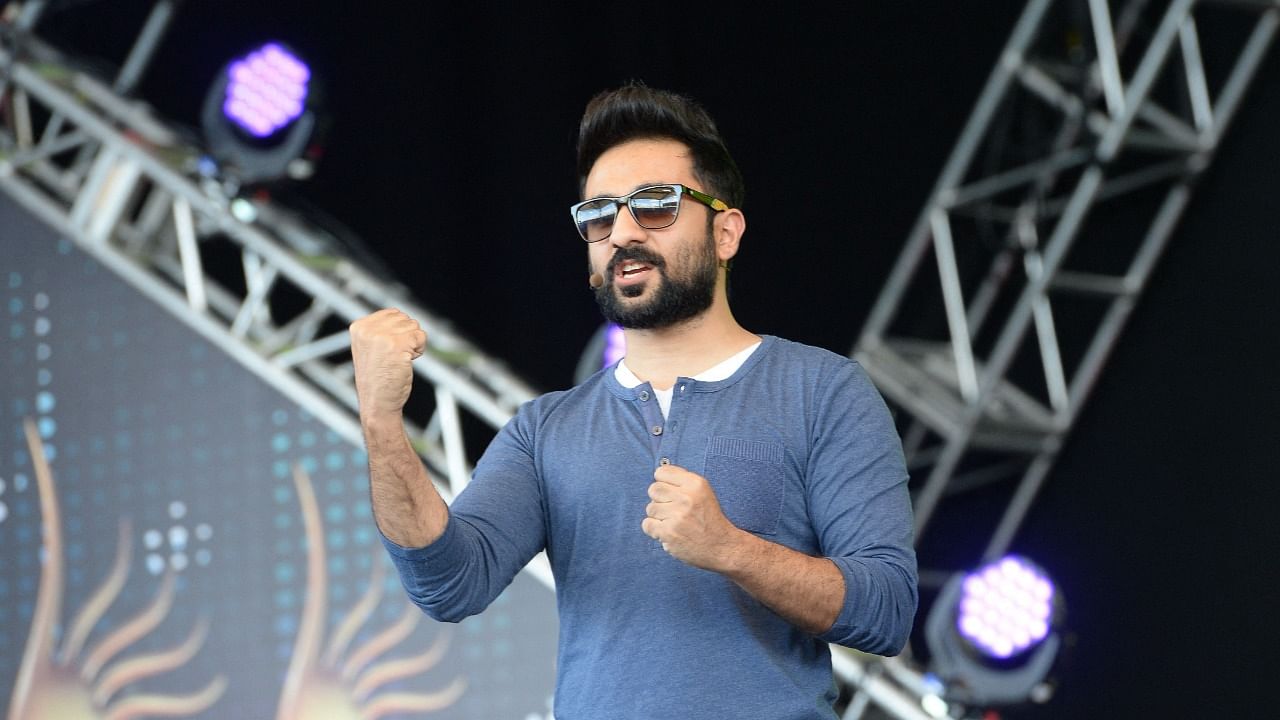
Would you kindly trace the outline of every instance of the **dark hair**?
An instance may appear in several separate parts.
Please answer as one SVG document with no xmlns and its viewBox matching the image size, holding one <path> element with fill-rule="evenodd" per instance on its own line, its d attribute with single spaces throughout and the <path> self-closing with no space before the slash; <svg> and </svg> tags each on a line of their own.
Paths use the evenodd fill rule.
<svg viewBox="0 0 1280 720">
<path fill-rule="evenodd" d="M 691 150 L 694 174 L 705 186 L 702 190 L 722 199 L 731 207 L 740 208 L 744 200 L 744 185 L 739 169 L 729 153 L 711 117 L 695 100 L 672 92 L 650 88 L 634 81 L 617 89 L 599 93 L 588 103 L 580 124 L 577 157 L 580 193 L 584 190 L 587 176 L 598 158 L 609 149 L 631 140 L 655 138 L 673 139 L 684 144 Z"/>
</svg>

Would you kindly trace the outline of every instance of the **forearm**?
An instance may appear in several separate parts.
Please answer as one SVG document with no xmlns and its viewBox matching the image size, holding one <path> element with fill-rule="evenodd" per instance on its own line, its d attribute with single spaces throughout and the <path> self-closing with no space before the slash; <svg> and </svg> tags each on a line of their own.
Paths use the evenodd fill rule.
<svg viewBox="0 0 1280 720">
<path fill-rule="evenodd" d="M 846 590 L 843 575 L 833 562 L 825 558 L 810 556 L 739 530 L 740 535 L 722 573 L 784 619 L 801 629 L 814 635 L 819 635 L 829 630 L 839 616 L 843 606 Z"/>
<path fill-rule="evenodd" d="M 448 521 L 448 508 L 434 486 L 429 475 L 409 440 L 400 415 L 361 417 L 361 423 L 368 454 L 372 510 L 379 529 L 392 542 L 405 547 L 422 547 L 430 544 L 441 536 Z"/>
</svg>

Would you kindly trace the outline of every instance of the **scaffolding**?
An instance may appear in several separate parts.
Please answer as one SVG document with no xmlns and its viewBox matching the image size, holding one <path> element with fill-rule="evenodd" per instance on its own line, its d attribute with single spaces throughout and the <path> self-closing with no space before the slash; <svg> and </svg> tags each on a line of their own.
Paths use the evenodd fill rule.
<svg viewBox="0 0 1280 720">
<path fill-rule="evenodd" d="M 922 584 L 940 585 L 953 571 L 926 567 L 933 558 L 922 541 L 955 497 L 982 487 L 998 493 L 1001 510 L 973 567 L 1007 552 L 1187 205 L 1197 181 L 1208 167 L 1280 23 L 1280 2 L 1030 0 L 1017 22 L 852 351 L 897 413 L 913 484 L 916 540 L 922 564 Z M 932 678 L 912 659 L 854 659 L 864 676 L 888 680 L 855 695 L 844 717 L 857 719 L 873 703 L 899 718 L 923 717 L 919 701 L 903 712 L 902 695 L 935 696 L 934 712 L 948 712 L 949 678 Z"/>
</svg>

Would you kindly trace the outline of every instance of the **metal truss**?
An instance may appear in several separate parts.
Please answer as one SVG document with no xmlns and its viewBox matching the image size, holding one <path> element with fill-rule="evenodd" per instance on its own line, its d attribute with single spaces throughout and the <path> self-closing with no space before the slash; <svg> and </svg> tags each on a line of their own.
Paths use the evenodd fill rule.
<svg viewBox="0 0 1280 720">
<path fill-rule="evenodd" d="M 27 32 L 0 34 L 0 188 L 149 297 L 352 443 L 362 445 L 347 328 L 352 321 L 382 307 L 398 307 L 421 321 L 429 336 L 427 352 L 414 363 L 416 386 L 407 424 L 415 445 L 448 500 L 465 486 L 471 469 L 466 434 L 481 436 L 473 445 L 479 450 L 535 392 L 503 365 L 468 342 L 442 318 L 415 304 L 405 291 L 363 267 L 336 237 L 272 202 L 236 196 L 214 176 L 200 172 L 203 154 L 153 118 L 143 104 L 127 100 L 115 88 L 71 67 L 58 53 Z M 530 566 L 536 576 L 552 585 L 544 557 Z M 136 63 L 126 63 L 125 72 L 137 77 Z"/>
<path fill-rule="evenodd" d="M 1206 169 L 1280 23 L 1280 2 L 1029 0 L 852 351 L 898 414 L 914 488 L 917 542 L 952 497 L 979 487 L 1002 491 L 1002 511 L 981 555 L 986 561 L 1007 551 L 1191 196 L 1196 180 Z M 945 679 L 931 684 L 910 659 L 848 658 L 862 681 L 844 717 L 857 719 L 872 704 L 899 718 L 926 717 L 918 700 L 935 693 L 934 712 L 944 712 Z M 923 571 L 922 583 L 946 574 Z M 1229 58 L 1208 57 L 1226 46 Z M 1202 49 L 1200 37 L 1217 33 Z"/>
</svg>

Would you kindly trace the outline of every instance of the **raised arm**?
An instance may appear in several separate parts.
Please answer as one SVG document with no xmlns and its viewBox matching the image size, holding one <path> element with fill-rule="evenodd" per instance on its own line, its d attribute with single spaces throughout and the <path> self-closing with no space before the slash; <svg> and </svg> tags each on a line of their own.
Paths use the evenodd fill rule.
<svg viewBox="0 0 1280 720">
<path fill-rule="evenodd" d="M 417 321 L 397 309 L 384 309 L 356 321 L 349 327 L 361 425 L 368 453 L 373 514 L 380 530 L 391 541 L 405 547 L 424 547 L 442 536 L 449 519 L 449 512 L 408 438 L 403 421 L 403 410 L 412 386 L 412 362 L 425 351 L 426 335 Z"/>
</svg>

